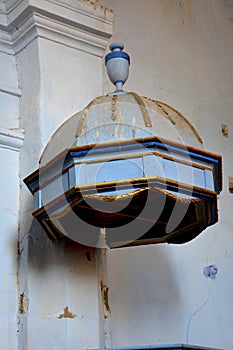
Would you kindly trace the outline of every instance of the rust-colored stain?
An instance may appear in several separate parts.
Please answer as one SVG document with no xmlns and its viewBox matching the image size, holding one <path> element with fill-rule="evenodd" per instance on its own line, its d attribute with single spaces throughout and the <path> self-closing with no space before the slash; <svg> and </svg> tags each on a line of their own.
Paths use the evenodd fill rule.
<svg viewBox="0 0 233 350">
<path fill-rule="evenodd" d="M 19 301 L 19 314 L 25 314 L 28 310 L 29 303 L 29 299 L 26 297 L 24 292 L 20 294 Z"/>
<path fill-rule="evenodd" d="M 228 178 L 229 184 L 229 192 L 232 193 L 233 193 L 233 177 L 229 176 Z"/>
<path fill-rule="evenodd" d="M 102 298 L 103 303 L 104 307 L 104 317 L 107 318 L 111 316 L 111 312 L 109 304 L 109 288 L 106 284 L 105 285 L 101 279 L 100 283 Z"/>
<path fill-rule="evenodd" d="M 72 313 L 71 310 L 70 312 L 68 307 L 67 305 L 64 309 L 64 312 L 58 316 L 58 319 L 69 318 L 73 319 L 73 318 L 77 317 L 77 315 Z"/>
<path fill-rule="evenodd" d="M 83 0 L 88 3 L 89 3 L 94 6 L 97 6 L 98 4 L 98 0 Z"/>
<path fill-rule="evenodd" d="M 226 138 L 229 138 L 229 134 L 228 125 L 226 124 L 221 124 L 221 128 L 222 136 Z"/>
<path fill-rule="evenodd" d="M 158 105 L 162 111 L 162 113 L 166 115 L 166 116 L 173 125 L 177 124 L 176 123 L 171 116 L 169 116 L 168 112 L 164 109 L 162 105 L 158 103 Z"/>
</svg>

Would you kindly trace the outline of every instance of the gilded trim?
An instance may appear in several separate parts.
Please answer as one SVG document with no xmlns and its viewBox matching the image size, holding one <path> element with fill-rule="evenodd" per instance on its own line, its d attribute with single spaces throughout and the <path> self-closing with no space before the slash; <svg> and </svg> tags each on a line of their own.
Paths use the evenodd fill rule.
<svg viewBox="0 0 233 350">
<path fill-rule="evenodd" d="M 148 127 L 152 127 L 151 119 L 146 106 L 143 100 L 139 95 L 134 92 L 129 92 L 135 99 L 139 106 L 143 117 L 145 126 Z"/>
<path fill-rule="evenodd" d="M 98 97 L 96 98 L 89 103 L 84 110 L 83 114 L 79 122 L 75 137 L 78 138 L 82 133 L 83 127 L 87 117 L 89 113 L 90 107 L 95 104 L 99 102 L 102 98 L 103 97 Z M 78 113 L 80 113 L 79 111 Z"/>
</svg>

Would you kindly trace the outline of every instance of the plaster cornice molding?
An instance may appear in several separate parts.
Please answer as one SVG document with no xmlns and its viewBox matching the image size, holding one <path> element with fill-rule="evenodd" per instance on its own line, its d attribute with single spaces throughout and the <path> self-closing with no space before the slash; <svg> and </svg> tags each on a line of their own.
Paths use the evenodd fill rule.
<svg viewBox="0 0 233 350">
<path fill-rule="evenodd" d="M 20 151 L 23 145 L 24 135 L 24 131 L 21 129 L 8 129 L 0 126 L 0 148 L 10 149 L 11 150 L 16 151 Z"/>
<path fill-rule="evenodd" d="M 113 12 L 99 5 L 95 5 L 90 2 L 83 0 L 76 1 L 72 0 L 8 0 L 6 7 L 6 14 L 7 24 L 3 25 L 3 20 L 0 24 L 0 28 L 2 35 L 0 35 L 0 51 L 4 47 L 6 52 L 10 54 L 17 54 L 27 46 L 32 41 L 38 37 L 44 38 L 100 57 L 103 57 L 109 39 L 112 35 Z"/>
</svg>

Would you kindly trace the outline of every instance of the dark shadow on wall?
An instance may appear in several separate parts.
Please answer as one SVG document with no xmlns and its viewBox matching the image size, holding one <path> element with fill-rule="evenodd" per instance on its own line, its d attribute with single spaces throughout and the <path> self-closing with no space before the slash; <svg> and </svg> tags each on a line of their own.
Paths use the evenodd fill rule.
<svg viewBox="0 0 233 350">
<path fill-rule="evenodd" d="M 73 254 L 74 250 L 77 261 L 74 263 L 77 263 L 80 259 L 89 263 L 94 260 L 94 255 L 95 249 L 90 247 L 83 246 L 67 238 L 63 238 L 56 240 L 52 240 L 47 237 L 43 231 L 40 225 L 33 219 L 28 235 L 28 263 L 32 269 L 39 273 L 50 268 L 55 265 L 57 267 L 65 265 L 65 255 L 69 255 L 69 251 Z"/>
</svg>

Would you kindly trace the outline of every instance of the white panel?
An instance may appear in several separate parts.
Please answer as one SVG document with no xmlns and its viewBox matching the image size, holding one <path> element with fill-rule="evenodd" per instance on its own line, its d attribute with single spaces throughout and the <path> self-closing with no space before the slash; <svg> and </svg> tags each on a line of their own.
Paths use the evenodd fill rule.
<svg viewBox="0 0 233 350">
<path fill-rule="evenodd" d="M 41 191 L 41 198 L 43 205 L 44 205 L 48 203 L 59 196 L 60 195 L 64 193 L 64 190 L 68 187 L 64 187 L 63 184 L 62 177 L 58 177 L 55 179 L 47 185 L 42 188 Z"/>
<path fill-rule="evenodd" d="M 205 175 L 205 170 L 203 169 L 199 169 L 195 167 L 192 168 L 193 172 L 193 186 L 196 186 L 202 188 L 206 188 Z"/>
<path fill-rule="evenodd" d="M 76 185 L 78 185 L 78 183 L 76 183 L 76 176 L 75 174 L 76 168 L 77 167 L 73 166 L 68 170 L 69 182 L 69 187 L 71 188 Z"/>
<path fill-rule="evenodd" d="M 145 156 L 143 157 L 143 161 L 144 173 L 146 177 L 156 176 L 163 177 L 164 177 L 164 171 L 162 165 L 163 160 L 161 159 L 163 158 L 152 155 L 148 155 L 150 156 Z"/>
<path fill-rule="evenodd" d="M 163 159 L 162 164 L 163 166 L 164 176 L 169 179 L 173 180 L 178 181 L 179 176 L 177 167 L 177 163 L 173 162 L 175 161 L 168 160 L 164 158 Z"/>
<path fill-rule="evenodd" d="M 112 161 L 110 161 L 102 164 L 102 166 L 98 168 L 98 171 L 96 175 L 96 183 L 101 182 L 119 180 L 131 179 L 143 177 L 143 172 L 142 159 L 136 158 L 133 159 Z"/>
<path fill-rule="evenodd" d="M 77 186 L 92 183 L 91 180 L 92 178 L 89 179 L 87 176 L 87 166 L 84 162 L 84 164 L 81 164 L 75 165 L 75 183 Z"/>
<path fill-rule="evenodd" d="M 213 175 L 212 171 L 205 170 L 205 180 L 206 188 L 213 191 L 215 190 L 214 186 L 214 182 Z"/>
</svg>

